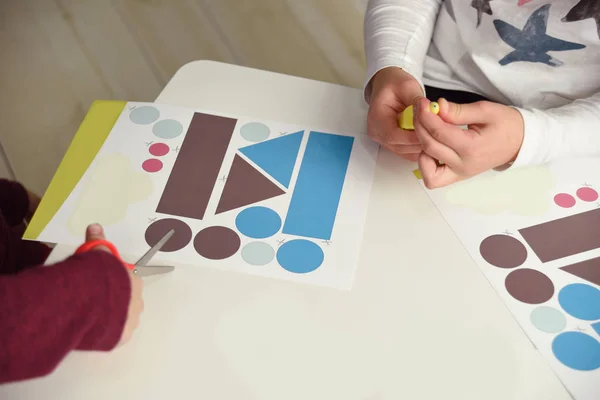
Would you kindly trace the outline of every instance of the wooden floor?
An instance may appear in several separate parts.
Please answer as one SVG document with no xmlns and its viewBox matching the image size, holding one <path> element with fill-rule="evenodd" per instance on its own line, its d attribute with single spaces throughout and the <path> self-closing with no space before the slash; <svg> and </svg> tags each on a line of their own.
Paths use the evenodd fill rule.
<svg viewBox="0 0 600 400">
<path fill-rule="evenodd" d="M 14 176 L 35 191 L 43 193 L 90 104 L 97 99 L 152 101 L 179 67 L 192 60 L 210 59 L 356 87 L 362 86 L 365 68 L 362 37 L 362 21 L 366 0 L 0 0 L 0 152 L 0 176 Z"/>
</svg>

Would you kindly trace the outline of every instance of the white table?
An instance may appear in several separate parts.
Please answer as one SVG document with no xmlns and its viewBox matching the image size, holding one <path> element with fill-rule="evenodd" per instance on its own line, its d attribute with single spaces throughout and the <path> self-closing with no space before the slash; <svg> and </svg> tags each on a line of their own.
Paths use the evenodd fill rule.
<svg viewBox="0 0 600 400">
<path fill-rule="evenodd" d="M 378 164 L 359 267 L 352 290 L 347 292 L 204 268 L 186 274 L 176 273 L 146 280 L 145 307 L 141 325 L 130 344 L 111 353 L 75 353 L 68 357 L 51 376 L 33 381 L 0 387 L 0 399 L 109 399 L 346 400 L 428 399 L 461 400 L 565 400 L 571 398 L 520 328 L 412 175 L 413 166 L 382 150 Z M 359 90 L 214 62 L 200 61 L 183 66 L 156 101 L 340 131 L 365 125 L 365 111 Z M 50 258 L 57 261 L 73 252 L 68 246 L 58 246 Z"/>
</svg>

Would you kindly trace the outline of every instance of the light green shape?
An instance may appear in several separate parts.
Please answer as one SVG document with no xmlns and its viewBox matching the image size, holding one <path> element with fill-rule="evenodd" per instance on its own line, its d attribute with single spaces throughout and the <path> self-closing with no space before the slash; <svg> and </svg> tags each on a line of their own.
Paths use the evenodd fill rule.
<svg viewBox="0 0 600 400">
<path fill-rule="evenodd" d="M 257 122 L 251 122 L 243 125 L 240 131 L 241 136 L 246 140 L 252 142 L 259 142 L 267 139 L 270 135 L 270 129 L 265 124 Z"/>
<path fill-rule="evenodd" d="M 274 258 L 275 252 L 273 248 L 268 244 L 264 242 L 251 242 L 245 246 L 242 250 L 242 257 L 248 264 L 256 266 L 261 266 L 269 264 Z"/>
<path fill-rule="evenodd" d="M 561 311 L 551 307 L 545 306 L 540 306 L 533 310 L 530 317 L 532 324 L 539 330 L 546 333 L 558 333 L 565 329 L 567 321 L 565 316 Z"/>
<path fill-rule="evenodd" d="M 552 203 L 552 191 L 556 182 L 547 166 L 534 166 L 526 168 L 520 168 L 500 172 L 490 171 L 474 178 L 450 186 L 445 193 L 445 197 L 448 203 L 458 207 L 470 208 L 475 213 L 485 215 L 495 215 L 507 212 L 524 216 L 544 216 Z"/>
<path fill-rule="evenodd" d="M 24 235 L 24 239 L 36 240 L 73 190 L 94 159 L 126 105 L 125 101 L 95 101 L 92 105 L 75 135 L 40 204 Z"/>
<path fill-rule="evenodd" d="M 150 124 L 154 122 L 159 118 L 160 114 L 159 110 L 152 106 L 140 106 L 142 107 L 137 107 L 131 111 L 129 116 L 131 121 L 137 124 L 145 125 Z"/>
<path fill-rule="evenodd" d="M 155 123 L 152 129 L 154 135 L 160 138 L 165 139 L 172 139 L 180 135 L 183 131 L 183 126 L 178 121 L 170 119 L 166 119 Z"/>
</svg>

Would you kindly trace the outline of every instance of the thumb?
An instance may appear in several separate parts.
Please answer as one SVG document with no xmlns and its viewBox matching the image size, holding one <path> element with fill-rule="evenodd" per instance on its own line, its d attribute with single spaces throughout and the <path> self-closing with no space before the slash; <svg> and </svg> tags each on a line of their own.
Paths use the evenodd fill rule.
<svg viewBox="0 0 600 400">
<path fill-rule="evenodd" d="M 101 225 L 99 224 L 92 224 L 87 227 L 86 232 L 86 242 L 90 241 L 99 240 L 104 240 L 105 238 L 104 231 Z"/>
<path fill-rule="evenodd" d="M 460 104 L 449 102 L 444 99 L 439 99 L 438 103 L 440 107 L 439 116 L 446 122 L 455 125 L 460 125 L 480 124 L 489 122 L 489 118 L 487 116 L 487 102 L 482 101 L 468 104 Z"/>
</svg>

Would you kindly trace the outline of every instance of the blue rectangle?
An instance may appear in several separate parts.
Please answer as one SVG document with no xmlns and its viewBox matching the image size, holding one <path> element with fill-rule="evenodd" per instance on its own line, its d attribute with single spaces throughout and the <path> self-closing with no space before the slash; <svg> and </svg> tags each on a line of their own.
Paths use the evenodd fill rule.
<svg viewBox="0 0 600 400">
<path fill-rule="evenodd" d="M 354 141 L 353 137 L 344 136 L 315 132 L 311 132 L 308 141 L 286 218 L 282 233 L 317 239 L 330 240 L 339 204 Z"/>
</svg>

